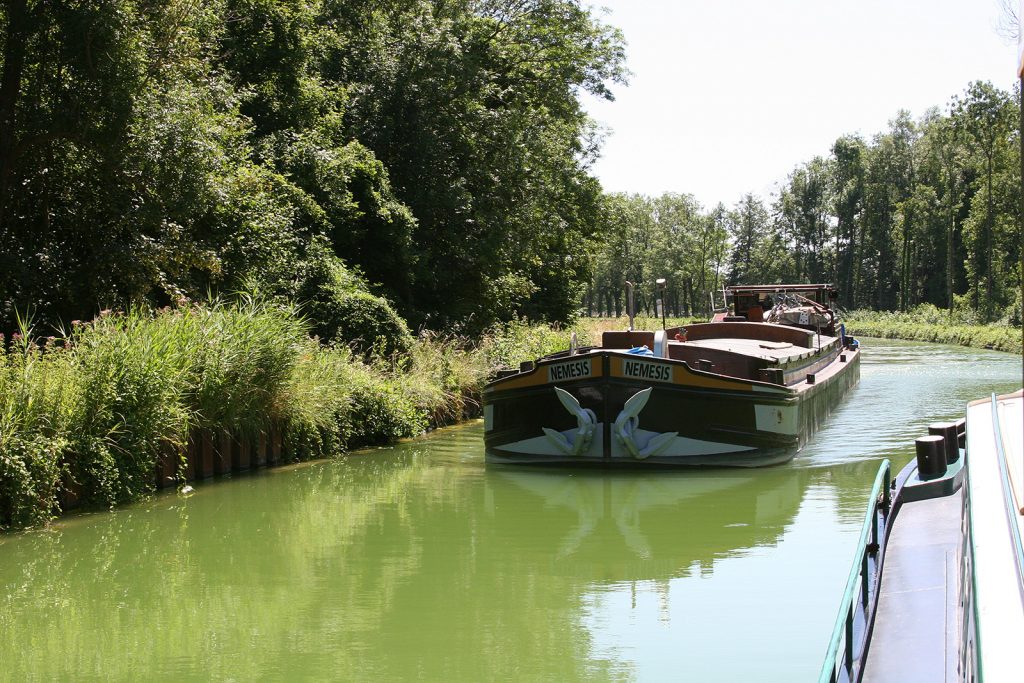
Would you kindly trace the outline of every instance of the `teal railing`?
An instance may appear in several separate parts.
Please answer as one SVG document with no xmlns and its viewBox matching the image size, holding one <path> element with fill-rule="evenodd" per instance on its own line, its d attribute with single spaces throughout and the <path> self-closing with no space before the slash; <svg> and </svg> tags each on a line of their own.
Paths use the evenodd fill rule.
<svg viewBox="0 0 1024 683">
<path fill-rule="evenodd" d="M 887 524 L 892 510 L 890 489 L 891 479 L 891 463 L 886 459 L 881 465 L 875 479 L 861 531 L 856 553 L 820 676 L 819 683 L 835 683 L 859 680 L 876 604 Z"/>
</svg>

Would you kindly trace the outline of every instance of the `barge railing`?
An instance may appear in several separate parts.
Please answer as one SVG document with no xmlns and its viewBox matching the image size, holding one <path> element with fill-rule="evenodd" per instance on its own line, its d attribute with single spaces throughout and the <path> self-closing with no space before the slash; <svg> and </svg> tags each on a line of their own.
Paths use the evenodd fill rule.
<svg viewBox="0 0 1024 683">
<path fill-rule="evenodd" d="M 824 664 L 819 677 L 819 683 L 839 683 L 859 680 L 863 664 L 877 600 L 884 549 L 884 543 L 893 509 L 891 495 L 891 468 L 889 460 L 883 460 L 875 479 L 861 531 L 854 562 L 850 572 Z"/>
</svg>

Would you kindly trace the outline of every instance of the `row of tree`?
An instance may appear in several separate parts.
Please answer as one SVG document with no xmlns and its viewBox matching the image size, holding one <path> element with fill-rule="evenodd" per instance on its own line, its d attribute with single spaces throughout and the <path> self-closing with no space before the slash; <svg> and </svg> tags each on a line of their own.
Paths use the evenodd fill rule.
<svg viewBox="0 0 1024 683">
<path fill-rule="evenodd" d="M 88 317 L 101 308 L 143 302 L 160 305 L 246 288 L 302 299 L 347 281 L 368 284 L 416 324 L 442 325 L 457 321 L 476 326 L 518 314 L 550 319 L 566 318 L 579 304 L 575 294 L 589 278 L 587 251 L 598 225 L 602 191 L 587 169 L 597 151 L 595 132 L 579 101 L 582 90 L 609 98 L 608 84 L 623 79 L 622 36 L 577 0 L 112 0 L 93 2 L 3 0 L 0 9 L 0 329 L 11 329 L 18 313 L 54 323 Z"/>
<path fill-rule="evenodd" d="M 969 308 L 985 319 L 998 319 L 1013 302 L 1020 250 L 1017 94 L 975 82 L 943 112 L 930 111 L 919 122 L 902 112 L 875 138 L 841 137 L 828 156 L 796 167 L 776 196 L 706 209 L 684 193 L 653 197 L 605 195 L 590 170 L 601 139 L 579 102 L 582 91 L 610 98 L 609 86 L 624 81 L 624 41 L 580 0 L 115 0 L 92 3 L 1 0 L 0 10 L 0 331 L 11 330 L 19 313 L 55 324 L 89 317 L 102 308 L 143 303 L 159 306 L 246 288 L 299 300 L 327 337 L 346 327 L 346 313 L 369 304 L 342 300 L 369 289 L 391 301 L 414 326 L 480 328 L 500 319 L 566 320 L 580 310 L 621 313 L 624 281 L 642 282 L 641 305 L 649 306 L 655 277 L 669 280 L 668 305 L 677 313 L 706 312 L 712 293 L 728 282 L 835 281 L 846 305 L 904 310 L 920 302 Z"/>
<path fill-rule="evenodd" d="M 917 121 L 901 110 L 886 130 L 867 140 L 856 134 L 839 137 L 827 158 L 817 157 L 795 168 L 775 195 L 766 200 L 748 193 L 730 210 L 721 205 L 705 211 L 690 195 L 667 195 L 654 199 L 638 196 L 610 197 L 604 229 L 606 240 L 599 254 L 586 305 L 591 312 L 617 313 L 622 310 L 622 280 L 644 283 L 639 306 L 649 308 L 654 295 L 654 278 L 668 278 L 667 306 L 676 313 L 707 313 L 712 293 L 724 283 L 834 282 L 846 307 L 904 311 L 921 303 L 962 310 L 979 320 L 1020 319 L 1020 91 L 1007 92 L 978 81 L 952 100 L 945 112 L 933 108 Z"/>
</svg>

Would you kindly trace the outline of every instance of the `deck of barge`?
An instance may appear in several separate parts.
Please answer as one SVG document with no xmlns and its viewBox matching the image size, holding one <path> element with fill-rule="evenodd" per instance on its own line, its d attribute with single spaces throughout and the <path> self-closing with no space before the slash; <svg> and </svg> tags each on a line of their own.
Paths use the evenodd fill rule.
<svg viewBox="0 0 1024 683">
<path fill-rule="evenodd" d="M 1019 391 L 1012 395 L 998 397 L 994 402 L 987 400 L 972 402 L 967 411 L 967 447 L 970 459 L 970 498 L 978 627 L 979 662 L 984 678 L 993 681 L 1021 680 L 1022 668 L 1021 649 L 1024 636 L 1024 557 L 1021 546 L 1021 538 L 1024 527 L 1020 481 L 1016 481 L 1024 455 L 1022 448 L 1024 415 L 1022 395 Z"/>
<path fill-rule="evenodd" d="M 707 339 L 684 342 L 689 345 L 723 350 L 761 358 L 781 364 L 817 353 L 819 349 L 824 348 L 836 341 L 837 337 L 811 335 L 812 348 L 806 348 L 783 342 L 769 342 L 757 339 L 727 338 Z"/>
</svg>

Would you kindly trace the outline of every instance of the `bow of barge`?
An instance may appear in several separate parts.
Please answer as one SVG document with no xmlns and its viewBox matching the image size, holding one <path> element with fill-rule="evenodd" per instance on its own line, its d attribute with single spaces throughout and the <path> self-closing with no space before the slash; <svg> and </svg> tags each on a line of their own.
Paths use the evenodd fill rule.
<svg viewBox="0 0 1024 683">
<path fill-rule="evenodd" d="M 814 329 L 763 322 L 759 311 L 756 320 L 747 318 L 650 331 L 605 331 L 599 346 L 567 350 L 526 364 L 489 382 L 484 391 L 485 446 L 487 462 L 519 464 L 578 464 L 644 466 L 756 466 L 780 463 L 792 458 L 859 378 L 859 343 L 831 327 Z"/>
</svg>

